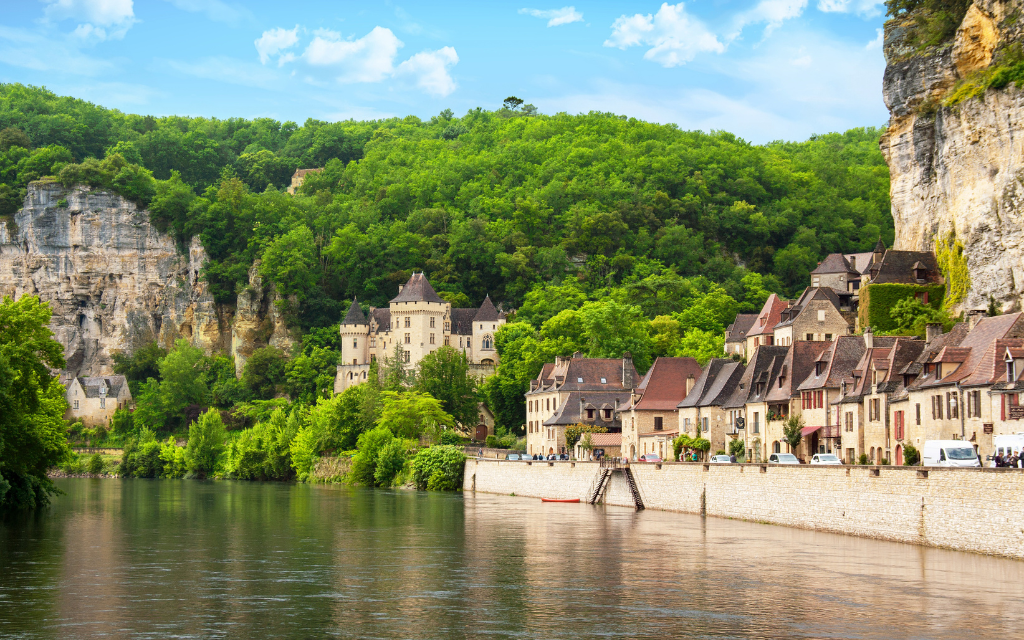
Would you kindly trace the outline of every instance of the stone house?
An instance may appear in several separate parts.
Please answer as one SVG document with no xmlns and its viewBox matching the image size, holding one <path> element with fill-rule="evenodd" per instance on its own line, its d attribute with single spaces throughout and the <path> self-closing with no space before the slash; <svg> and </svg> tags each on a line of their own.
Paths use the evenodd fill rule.
<svg viewBox="0 0 1024 640">
<path fill-rule="evenodd" d="M 622 433 L 594 433 L 590 434 L 592 449 L 587 452 L 583 447 L 582 440 L 576 444 L 573 454 L 573 457 L 578 460 L 591 460 L 599 457 L 617 458 L 621 457 L 621 449 Z"/>
<path fill-rule="evenodd" d="M 815 269 L 810 272 L 812 288 L 829 288 L 837 292 L 849 293 L 853 291 L 852 283 L 860 281 L 860 274 L 850 263 L 845 255 L 838 253 L 828 255 Z"/>
<path fill-rule="evenodd" d="M 980 317 L 976 314 L 969 315 L 967 322 L 957 326 L 943 342 L 943 347 L 922 363 L 922 371 L 908 387 L 908 401 L 920 414 L 920 425 L 916 419 L 907 426 L 907 440 L 919 449 L 925 441 L 937 439 L 962 439 L 970 441 L 984 455 L 990 453 L 991 437 L 995 430 L 995 415 L 1002 416 L 1002 405 L 1006 406 L 1008 415 L 1015 394 L 994 388 L 1000 380 L 1002 372 L 997 373 L 998 352 L 1017 347 L 1018 339 L 1024 338 L 1024 314 L 1016 313 L 993 317 Z M 963 334 L 963 325 L 968 332 L 958 341 L 958 336 Z M 985 424 L 991 424 L 990 433 L 986 433 Z M 1001 425 L 1000 431 L 1008 429 Z"/>
<path fill-rule="evenodd" d="M 745 368 L 743 364 L 730 359 L 716 359 L 708 361 L 690 392 L 678 406 L 680 433 L 706 438 L 711 442 L 710 453 L 726 448 L 727 433 L 734 428 L 729 423 L 731 415 L 724 407 L 736 390 Z M 636 457 L 636 452 L 629 451 L 630 458 Z"/>
<path fill-rule="evenodd" d="M 744 360 L 748 357 L 747 348 L 747 334 L 753 327 L 760 314 L 737 314 L 733 323 L 729 325 L 725 332 L 725 340 L 724 350 L 727 356 L 737 356 Z"/>
<path fill-rule="evenodd" d="M 840 336 L 815 360 L 813 368 L 806 378 L 796 387 L 800 394 L 800 413 L 804 421 L 801 444 L 795 452 L 799 457 L 808 458 L 815 453 L 836 453 L 841 444 L 841 431 L 836 424 L 834 403 L 840 396 L 844 384 L 849 385 L 853 383 L 853 371 L 866 350 L 866 342 L 871 343 L 870 331 L 867 340 L 860 336 Z"/>
<path fill-rule="evenodd" d="M 831 347 L 831 342 L 799 341 L 786 347 L 786 355 L 781 367 L 771 382 L 769 390 L 761 404 L 765 417 L 764 435 L 761 439 L 763 444 L 762 459 L 766 459 L 772 453 L 793 452 L 784 438 L 785 421 L 792 415 L 800 415 L 801 393 L 796 387 L 814 370 L 815 363 L 825 350 Z"/>
<path fill-rule="evenodd" d="M 622 449 L 636 451 L 640 455 L 651 452 L 659 454 L 663 459 L 672 457 L 672 441 L 679 435 L 678 404 L 685 399 L 702 373 L 701 368 L 695 359 L 687 357 L 658 357 L 632 395 L 630 404 L 622 409 L 623 426 L 621 443 Z"/>
<path fill-rule="evenodd" d="M 839 336 L 852 334 L 856 321 L 855 314 L 849 310 L 845 312 L 841 309 L 843 304 L 838 294 L 829 287 L 808 287 L 793 304 L 781 312 L 780 321 L 774 326 L 774 345 L 787 346 L 799 341 L 830 341 Z"/>
<path fill-rule="evenodd" d="M 293 175 L 290 184 L 286 189 L 287 193 L 294 195 L 296 191 L 300 188 L 304 181 L 307 174 L 323 171 L 323 168 L 311 168 L 309 169 L 297 169 Z"/>
<path fill-rule="evenodd" d="M 989 388 L 970 388 L 965 383 L 965 411 L 967 418 L 967 432 L 977 436 L 977 441 L 984 455 L 994 455 L 996 451 L 992 441 L 995 435 L 1011 435 L 1024 432 L 1024 345 L 1020 339 L 998 340 L 992 358 L 993 378 Z"/>
<path fill-rule="evenodd" d="M 414 273 L 406 284 L 399 287 L 398 295 L 391 300 L 387 309 L 371 307 L 368 317 L 355 299 L 340 326 L 342 349 L 335 384 L 335 394 L 367 379 L 370 363 L 393 355 L 397 344 L 401 346 L 405 364 L 410 369 L 414 369 L 423 357 L 446 344 L 461 350 L 469 360 L 471 373 L 481 378 L 493 374 L 498 358 L 494 343 L 494 332 L 506 322 L 505 314 L 500 312 L 487 296 L 478 309 L 453 309 L 450 303 L 438 296 L 423 273 Z"/>
<path fill-rule="evenodd" d="M 745 355 L 749 358 L 758 346 L 774 344 L 774 328 L 780 321 L 782 312 L 789 307 L 789 303 L 773 293 L 767 299 L 752 326 L 747 332 Z"/>
<path fill-rule="evenodd" d="M 127 381 L 123 375 L 112 375 L 108 376 L 82 377 L 71 378 L 66 384 L 65 398 L 69 407 L 65 414 L 65 419 L 74 421 L 81 420 L 86 427 L 107 426 L 115 411 L 119 409 L 134 409 L 134 402 Z"/>
<path fill-rule="evenodd" d="M 546 363 L 525 395 L 527 414 L 527 454 L 563 453 L 565 448 L 565 428 L 578 423 L 603 426 L 613 433 L 621 433 L 622 427 L 620 409 L 628 406 L 639 379 L 630 354 L 626 353 L 621 359 L 607 359 L 585 358 L 579 352 L 570 357 L 557 357 L 555 363 Z"/>
<path fill-rule="evenodd" d="M 719 448 L 727 452 L 732 440 L 744 440 L 745 457 L 749 461 L 758 462 L 764 459 L 764 433 L 767 405 L 766 399 L 771 387 L 771 381 L 778 376 L 785 360 L 788 349 L 782 346 L 761 346 L 756 350 L 747 364 L 732 395 L 723 405 L 723 409 L 727 411 L 726 436 L 725 446 Z M 742 426 L 735 418 L 743 417 Z M 712 452 L 720 450 L 712 446 Z"/>
</svg>

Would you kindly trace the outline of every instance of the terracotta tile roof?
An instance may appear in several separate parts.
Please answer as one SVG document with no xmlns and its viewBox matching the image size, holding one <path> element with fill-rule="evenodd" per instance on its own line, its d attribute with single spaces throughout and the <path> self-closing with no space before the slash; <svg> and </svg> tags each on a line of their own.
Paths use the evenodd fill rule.
<svg viewBox="0 0 1024 640">
<path fill-rule="evenodd" d="M 591 443 L 596 447 L 608 447 L 621 446 L 621 442 L 622 434 L 621 433 L 591 433 Z"/>
<path fill-rule="evenodd" d="M 674 411 L 687 394 L 686 390 L 687 378 L 692 378 L 694 385 L 703 372 L 694 358 L 684 357 L 659 357 L 641 382 L 644 392 L 634 408 L 639 411 Z"/>
<path fill-rule="evenodd" d="M 390 301 L 391 303 L 402 302 L 423 302 L 444 303 L 445 301 L 438 296 L 423 273 L 414 273 L 403 287 L 397 296 Z"/>
<path fill-rule="evenodd" d="M 772 293 L 766 301 L 754 324 L 747 333 L 747 337 L 772 333 L 776 325 L 780 320 L 782 311 L 788 307 L 788 303 Z"/>
<path fill-rule="evenodd" d="M 726 342 L 744 342 L 748 333 L 753 326 L 758 317 L 758 314 L 751 313 L 749 314 L 737 314 L 733 322 L 726 330 Z"/>
<path fill-rule="evenodd" d="M 358 303 L 357 299 L 355 297 L 346 315 L 341 324 L 346 325 L 364 325 L 368 324 L 367 319 Z"/>
<path fill-rule="evenodd" d="M 499 319 L 499 315 L 488 294 L 473 319 L 474 322 L 492 321 L 496 321 Z"/>
<path fill-rule="evenodd" d="M 934 375 L 922 376 L 919 380 L 919 384 L 913 385 L 917 388 L 924 388 L 949 385 L 967 380 L 981 364 L 986 354 L 997 340 L 1024 336 L 1024 323 L 1021 313 L 981 318 L 960 342 L 958 347 L 970 350 L 961 365 L 952 373 L 938 380 Z M 935 361 L 937 355 L 930 361 Z M 943 351 L 949 350 L 947 346 Z"/>
<path fill-rule="evenodd" d="M 860 275 L 851 266 L 843 254 L 839 253 L 832 253 L 827 256 L 815 269 L 810 272 L 812 275 L 835 274 L 849 274 Z"/>
<path fill-rule="evenodd" d="M 945 347 L 933 358 L 932 362 L 939 363 L 964 363 L 971 353 L 971 348 L 955 347 Z"/>
</svg>

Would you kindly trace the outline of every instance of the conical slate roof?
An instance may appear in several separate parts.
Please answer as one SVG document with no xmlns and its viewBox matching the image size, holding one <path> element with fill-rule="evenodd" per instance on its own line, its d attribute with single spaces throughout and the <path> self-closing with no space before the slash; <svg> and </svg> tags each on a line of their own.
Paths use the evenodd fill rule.
<svg viewBox="0 0 1024 640">
<path fill-rule="evenodd" d="M 389 302 L 428 302 L 443 303 L 446 301 L 438 296 L 423 273 L 413 274 L 397 296 Z"/>
<path fill-rule="evenodd" d="M 364 325 L 368 324 L 367 320 L 360 307 L 356 298 L 355 297 L 342 323 L 344 325 Z"/>
<path fill-rule="evenodd" d="M 499 320 L 499 315 L 488 294 L 485 299 L 474 318 L 473 322 L 494 321 Z"/>
<path fill-rule="evenodd" d="M 880 253 L 885 253 L 886 249 L 884 244 L 880 235 L 873 252 Z"/>
</svg>

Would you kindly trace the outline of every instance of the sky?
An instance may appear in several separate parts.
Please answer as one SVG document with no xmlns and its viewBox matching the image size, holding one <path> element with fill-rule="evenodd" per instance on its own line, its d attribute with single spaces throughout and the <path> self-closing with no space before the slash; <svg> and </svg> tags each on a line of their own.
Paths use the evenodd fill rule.
<svg viewBox="0 0 1024 640">
<path fill-rule="evenodd" d="M 805 139 L 813 134 L 886 124 L 888 117 L 880 92 L 884 63 L 881 44 L 884 9 L 881 0 L 691 0 L 674 4 L 646 1 L 541 1 L 362 2 L 306 0 L 299 2 L 235 2 L 225 0 L 0 0 L 0 81 L 27 83 L 130 113 L 218 117 L 270 117 L 282 121 L 369 119 L 414 115 L 426 119 L 449 107 L 458 115 L 475 108 L 498 109 L 506 96 L 515 95 L 547 114 L 601 111 L 692 129 L 729 131 L 753 143 Z"/>
</svg>

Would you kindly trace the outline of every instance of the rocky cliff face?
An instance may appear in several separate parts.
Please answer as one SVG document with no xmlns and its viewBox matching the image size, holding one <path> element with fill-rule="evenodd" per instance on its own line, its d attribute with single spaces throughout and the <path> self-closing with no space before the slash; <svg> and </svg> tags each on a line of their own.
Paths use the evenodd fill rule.
<svg viewBox="0 0 1024 640">
<path fill-rule="evenodd" d="M 268 342 L 287 348 L 291 340 L 273 304 L 273 294 L 265 290 L 254 269 L 249 287 L 239 297 L 237 309 L 216 305 L 199 275 L 206 256 L 198 239 L 193 239 L 186 255 L 179 253 L 172 238 L 150 225 L 148 213 L 117 195 L 83 188 L 67 189 L 56 183 L 41 182 L 30 185 L 23 209 L 14 216 L 14 225 L 0 220 L 0 296 L 37 295 L 54 309 L 50 328 L 64 347 L 68 373 L 75 375 L 111 374 L 113 353 L 128 352 L 154 340 L 166 348 L 182 337 L 209 353 L 217 351 L 235 355 L 238 369 L 254 348 Z"/>
<path fill-rule="evenodd" d="M 882 93 L 891 115 L 889 128 L 880 145 L 890 167 L 892 206 L 896 229 L 896 249 L 934 250 L 936 237 L 944 237 L 952 230 L 965 247 L 972 286 L 962 307 L 985 308 L 991 295 L 1007 310 L 1020 308 L 1024 294 L 1024 118 L 1024 91 L 1011 84 L 1002 90 L 988 90 L 982 98 L 971 98 L 950 107 L 941 105 L 962 79 L 983 74 L 1002 50 L 1024 39 L 1020 0 L 975 0 L 951 42 L 921 52 L 907 42 L 914 20 L 892 20 L 886 25 L 884 49 L 887 61 Z"/>
</svg>

